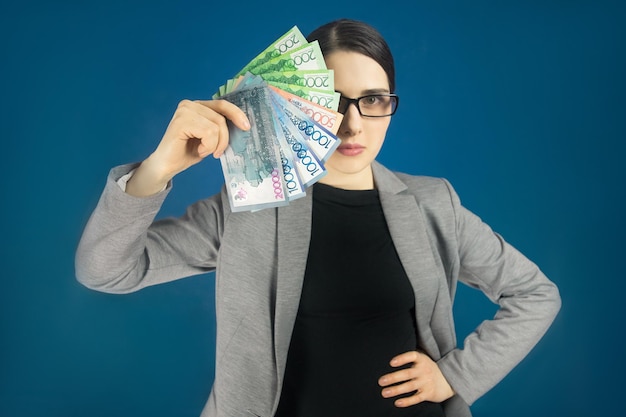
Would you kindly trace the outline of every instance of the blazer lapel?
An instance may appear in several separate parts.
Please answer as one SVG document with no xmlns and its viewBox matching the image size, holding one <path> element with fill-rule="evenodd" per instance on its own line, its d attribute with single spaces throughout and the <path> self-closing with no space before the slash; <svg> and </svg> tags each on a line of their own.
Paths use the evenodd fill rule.
<svg viewBox="0 0 626 417">
<path fill-rule="evenodd" d="M 420 345 L 433 359 L 437 360 L 442 356 L 431 329 L 431 320 L 438 295 L 441 270 L 437 266 L 428 237 L 424 219 L 415 197 L 411 194 L 406 192 L 407 187 L 392 173 L 380 165 L 374 164 L 374 175 L 386 221 L 397 252 L 414 289 L 417 329 Z"/>
<path fill-rule="evenodd" d="M 309 248 L 311 229 L 312 207 L 312 190 L 304 197 L 293 201 L 287 206 L 277 208 L 278 219 L 277 224 L 278 249 L 275 312 L 274 342 L 279 384 L 282 384 L 282 377 L 286 362 L 291 336 L 298 310 Z"/>
</svg>

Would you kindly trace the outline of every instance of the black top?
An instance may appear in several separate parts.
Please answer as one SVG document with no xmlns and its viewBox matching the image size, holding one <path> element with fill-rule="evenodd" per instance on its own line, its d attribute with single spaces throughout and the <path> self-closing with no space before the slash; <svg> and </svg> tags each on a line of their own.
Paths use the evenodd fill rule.
<svg viewBox="0 0 626 417">
<path fill-rule="evenodd" d="M 312 233 L 301 299 L 289 350 L 281 401 L 276 417 L 357 417 L 444 416 L 440 404 L 426 403 L 406 408 L 397 408 L 392 404 L 396 398 L 384 399 L 377 381 L 381 376 L 394 370 L 388 363 L 394 356 L 417 348 L 414 314 L 415 301 L 412 287 L 398 257 L 385 221 L 377 190 L 344 190 L 318 183 L 313 188 Z"/>
</svg>

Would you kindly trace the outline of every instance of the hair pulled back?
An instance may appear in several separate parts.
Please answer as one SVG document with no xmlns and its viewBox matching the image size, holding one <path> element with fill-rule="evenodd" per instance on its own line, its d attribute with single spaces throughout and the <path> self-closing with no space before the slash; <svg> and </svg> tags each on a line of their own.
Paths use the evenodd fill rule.
<svg viewBox="0 0 626 417">
<path fill-rule="evenodd" d="M 349 19 L 339 19 L 323 25 L 314 30 L 308 35 L 307 40 L 310 42 L 317 40 L 324 55 L 328 55 L 336 51 L 341 51 L 356 52 L 369 57 L 377 62 L 383 69 L 387 75 L 391 94 L 395 89 L 395 70 L 393 56 L 387 43 L 380 33 L 372 26 L 361 21 Z"/>
</svg>

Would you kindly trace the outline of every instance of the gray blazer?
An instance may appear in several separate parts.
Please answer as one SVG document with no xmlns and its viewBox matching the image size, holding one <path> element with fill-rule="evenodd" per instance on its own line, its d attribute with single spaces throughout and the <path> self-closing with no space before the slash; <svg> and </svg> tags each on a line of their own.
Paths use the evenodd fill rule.
<svg viewBox="0 0 626 417">
<path fill-rule="evenodd" d="M 252 212 L 232 213 L 224 190 L 219 194 L 191 205 L 182 217 L 154 220 L 170 188 L 152 197 L 138 198 L 125 194 L 115 181 L 133 167 L 128 165 L 112 169 L 100 200 L 85 229 L 76 253 L 76 272 L 78 280 L 89 288 L 112 293 L 128 293 L 148 286 L 215 270 L 217 327 L 215 381 L 201 417 L 271 417 L 277 408 L 291 335 L 297 311 L 307 257 L 311 223 L 311 193 L 283 207 Z M 550 326 L 560 307 L 559 291 L 533 263 L 508 244 L 477 217 L 462 206 L 447 180 L 393 173 L 378 163 L 373 163 L 374 177 L 390 232 L 400 258 L 414 289 L 418 338 L 421 348 L 436 361 L 457 395 L 443 403 L 446 415 L 456 417 L 471 416 L 469 405 L 495 385 L 524 358 Z M 500 307 L 495 317 L 485 321 L 465 339 L 462 347 L 457 346 L 452 310 L 458 280 L 480 290 Z"/>
</svg>

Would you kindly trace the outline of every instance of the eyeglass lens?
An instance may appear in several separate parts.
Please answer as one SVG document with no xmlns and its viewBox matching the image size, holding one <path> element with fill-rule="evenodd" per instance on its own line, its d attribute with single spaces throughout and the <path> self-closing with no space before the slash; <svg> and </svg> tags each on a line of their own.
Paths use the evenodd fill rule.
<svg viewBox="0 0 626 417">
<path fill-rule="evenodd" d="M 394 114 L 397 106 L 397 95 L 370 95 L 364 96 L 354 99 L 347 98 L 342 96 L 337 110 L 344 115 L 350 104 L 354 103 L 362 116 L 379 117 L 388 116 Z"/>
</svg>

